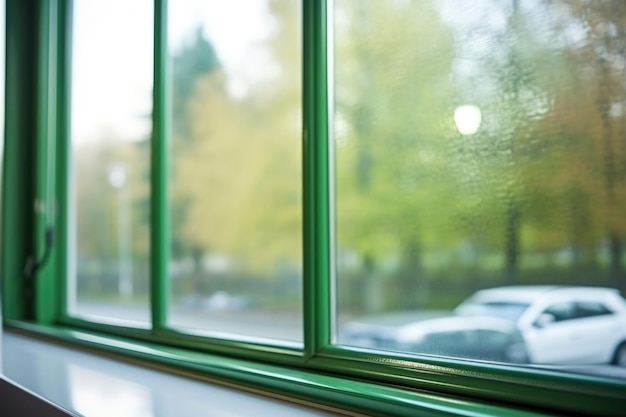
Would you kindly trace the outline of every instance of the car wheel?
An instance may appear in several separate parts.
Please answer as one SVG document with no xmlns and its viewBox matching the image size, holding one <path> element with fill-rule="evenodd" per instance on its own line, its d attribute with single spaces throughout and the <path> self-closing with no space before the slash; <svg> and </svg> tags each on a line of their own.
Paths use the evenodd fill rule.
<svg viewBox="0 0 626 417">
<path fill-rule="evenodd" d="M 613 364 L 620 366 L 625 366 L 626 368 L 626 342 L 622 342 L 617 348 L 614 355 L 613 360 Z"/>
</svg>

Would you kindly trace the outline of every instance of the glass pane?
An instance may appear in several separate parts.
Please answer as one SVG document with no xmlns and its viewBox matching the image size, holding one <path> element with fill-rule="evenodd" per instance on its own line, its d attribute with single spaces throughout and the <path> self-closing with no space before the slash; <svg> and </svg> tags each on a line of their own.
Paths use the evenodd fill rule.
<svg viewBox="0 0 626 417">
<path fill-rule="evenodd" d="M 288 0 L 266 2 L 252 1 L 185 1 L 170 2 L 169 48 L 172 66 L 172 124 L 173 146 L 171 180 L 172 219 L 171 302 L 168 325 L 187 329 L 293 341 L 302 341 L 301 184 L 301 15 L 300 2 Z"/>
<path fill-rule="evenodd" d="M 88 316 L 97 320 L 121 319 L 142 322 L 149 321 L 148 295 L 149 291 L 149 148 L 153 55 L 153 2 L 149 0 L 131 1 L 117 0 L 95 1 L 79 0 L 74 2 L 73 37 L 71 132 L 72 156 L 71 179 L 73 222 L 70 234 L 73 238 L 70 265 L 75 270 L 70 273 L 68 310 L 71 315 Z"/>
<path fill-rule="evenodd" d="M 626 5 L 622 0 L 598 2 L 552 1 L 484 1 L 478 2 L 387 0 L 337 0 L 335 6 L 335 83 L 334 140 L 336 157 L 337 273 L 337 344 L 478 360 L 546 365 L 609 376 L 626 377 L 626 369 L 609 366 L 617 361 L 626 364 L 626 305 L 622 296 L 626 288 Z M 572 310 L 573 320 L 557 321 L 551 306 L 590 304 L 613 313 L 589 317 Z"/>
</svg>

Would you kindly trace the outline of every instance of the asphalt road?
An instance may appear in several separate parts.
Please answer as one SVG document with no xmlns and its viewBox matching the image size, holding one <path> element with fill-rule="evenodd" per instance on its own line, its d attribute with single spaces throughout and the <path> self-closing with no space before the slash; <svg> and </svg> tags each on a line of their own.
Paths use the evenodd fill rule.
<svg viewBox="0 0 626 417">
<path fill-rule="evenodd" d="M 303 342 L 303 323 L 301 315 L 295 314 L 262 312 L 257 310 L 227 311 L 206 311 L 188 308 L 175 307 L 170 310 L 168 326 L 198 331 L 208 331 L 212 333 L 223 333 L 294 342 Z M 79 302 L 76 307 L 76 313 L 80 316 L 90 316 L 96 320 L 101 317 L 149 324 L 150 320 L 150 312 L 148 306 L 136 306 L 99 302 Z"/>
</svg>

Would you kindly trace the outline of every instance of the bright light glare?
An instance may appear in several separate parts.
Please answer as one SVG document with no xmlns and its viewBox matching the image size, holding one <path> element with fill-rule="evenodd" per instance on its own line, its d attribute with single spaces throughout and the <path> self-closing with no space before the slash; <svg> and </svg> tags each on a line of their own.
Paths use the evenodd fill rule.
<svg viewBox="0 0 626 417">
<path fill-rule="evenodd" d="M 108 178 L 111 186 L 117 189 L 123 188 L 127 181 L 127 172 L 125 166 L 121 164 L 115 164 L 109 168 L 108 173 Z"/>
<path fill-rule="evenodd" d="M 70 388 L 71 407 L 83 415 L 93 417 L 107 417 L 111 416 L 124 417 L 152 417 L 156 415 L 152 406 L 153 402 L 151 393 L 147 387 L 140 385 L 74 364 L 68 364 Z"/>
<path fill-rule="evenodd" d="M 454 114 L 454 121 L 459 132 L 463 135 L 471 135 L 477 132 L 481 124 L 482 117 L 480 108 L 474 105 L 463 105 L 456 108 Z"/>
</svg>

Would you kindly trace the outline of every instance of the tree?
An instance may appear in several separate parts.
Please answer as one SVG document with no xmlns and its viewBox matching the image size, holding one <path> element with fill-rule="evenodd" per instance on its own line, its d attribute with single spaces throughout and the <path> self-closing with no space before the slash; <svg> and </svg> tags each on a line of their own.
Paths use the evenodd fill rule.
<svg viewBox="0 0 626 417">
<path fill-rule="evenodd" d="M 624 240 L 626 236 L 626 223 L 623 212 L 626 202 L 626 80 L 624 66 L 626 51 L 626 5 L 620 1 L 591 2 L 575 0 L 561 0 L 561 12 L 557 17 L 559 30 L 552 39 L 551 51 L 560 55 L 563 79 L 555 82 L 560 88 L 553 88 L 553 110 L 546 119 L 544 125 L 559 126 L 563 133 L 558 137 L 565 157 L 561 159 L 553 185 L 567 191 L 566 206 L 571 214 L 569 241 L 577 255 L 596 262 L 601 241 L 606 240 L 609 260 L 608 276 L 610 285 L 626 289 L 626 278 L 623 265 Z M 571 33 L 578 33 L 581 39 L 572 39 Z"/>
<path fill-rule="evenodd" d="M 417 7 L 413 2 L 338 2 L 336 13 L 338 17 L 336 49 L 336 117 L 342 130 L 338 131 L 337 170 L 338 236 L 340 248 L 361 254 L 363 268 L 357 278 L 363 292 L 361 308 L 372 310 L 384 307 L 380 265 L 397 257 L 400 265 L 394 274 L 390 304 L 397 308 L 413 307 L 428 290 L 428 282 L 423 270 L 423 253 L 442 251 L 450 241 L 452 211 L 457 182 L 447 167 L 452 135 L 449 76 L 452 64 L 451 35 L 432 6 L 426 3 Z"/>
<path fill-rule="evenodd" d="M 175 198 L 187 206 L 179 228 L 181 241 L 197 249 L 198 257 L 204 258 L 211 255 L 228 257 L 240 270 L 260 276 L 275 276 L 282 266 L 299 270 L 301 263 L 301 138 L 299 29 L 300 11 L 296 1 L 269 1 L 269 10 L 274 29 L 270 36 L 258 45 L 259 51 L 265 51 L 268 59 L 255 77 L 250 78 L 244 97 L 234 96 L 228 89 L 228 72 L 223 70 L 207 72 L 197 80 L 193 93 L 185 103 L 188 114 L 188 145 L 180 148 L 176 158 Z"/>
<path fill-rule="evenodd" d="M 184 46 L 179 52 L 174 54 L 172 60 L 173 75 L 172 80 L 172 109 L 173 133 L 176 141 L 189 139 L 190 134 L 189 130 L 190 122 L 188 104 L 194 93 L 199 79 L 206 75 L 219 70 L 221 66 L 213 44 L 205 37 L 201 25 L 195 29 L 195 35 L 191 44 Z"/>
<path fill-rule="evenodd" d="M 485 120 L 486 135 L 495 141 L 492 156 L 482 165 L 496 173 L 507 173 L 495 187 L 506 191 L 504 195 L 516 209 L 507 224 L 507 245 L 509 282 L 518 280 L 519 254 L 548 253 L 557 254 L 570 248 L 576 263 L 597 261 L 600 241 L 606 236 L 610 253 L 613 285 L 618 285 L 622 260 L 623 220 L 622 177 L 624 138 L 623 122 L 624 82 L 623 58 L 624 54 L 624 8 L 622 2 L 545 1 L 543 7 L 523 8 L 516 0 L 508 4 L 508 23 L 500 33 L 492 30 L 486 38 L 493 46 L 475 83 L 488 93 L 480 97 L 486 114 L 497 114 L 495 121 Z M 490 11 L 504 10 L 505 3 L 495 2 L 490 7 Z"/>
<path fill-rule="evenodd" d="M 190 252 L 194 254 L 196 269 L 200 268 L 199 264 L 201 255 L 200 250 L 189 243 L 181 231 L 186 219 L 190 204 L 189 196 L 180 193 L 178 185 L 181 181 L 179 171 L 180 159 L 184 157 L 194 145 L 191 129 L 193 118 L 190 102 L 196 93 L 200 80 L 210 74 L 221 78 L 221 66 L 215 49 L 211 41 L 205 37 L 202 27 L 200 26 L 195 29 L 191 43 L 183 45 L 182 49 L 173 55 L 172 62 L 173 75 L 172 80 L 172 116 L 173 154 L 172 174 L 174 186 L 172 196 L 172 249 L 174 258 L 179 258 Z"/>
<path fill-rule="evenodd" d="M 120 209 L 125 209 L 129 218 L 130 236 L 128 260 L 133 265 L 135 286 L 147 290 L 148 282 L 147 269 L 142 267 L 147 263 L 149 251 L 149 224 L 140 203 L 147 200 L 149 192 L 149 183 L 140 176 L 149 164 L 145 148 L 139 143 L 121 139 L 110 132 L 103 131 L 100 137 L 85 141 L 75 146 L 72 155 L 74 163 L 72 174 L 75 192 L 76 236 L 76 251 L 79 287 L 97 285 L 90 290 L 97 292 L 118 290 L 113 284 L 117 282 L 120 233 Z M 126 175 L 123 186 L 125 190 L 116 190 L 111 181 L 111 171 L 116 166 L 122 166 Z M 128 198 L 120 201 L 122 191 Z"/>
</svg>

